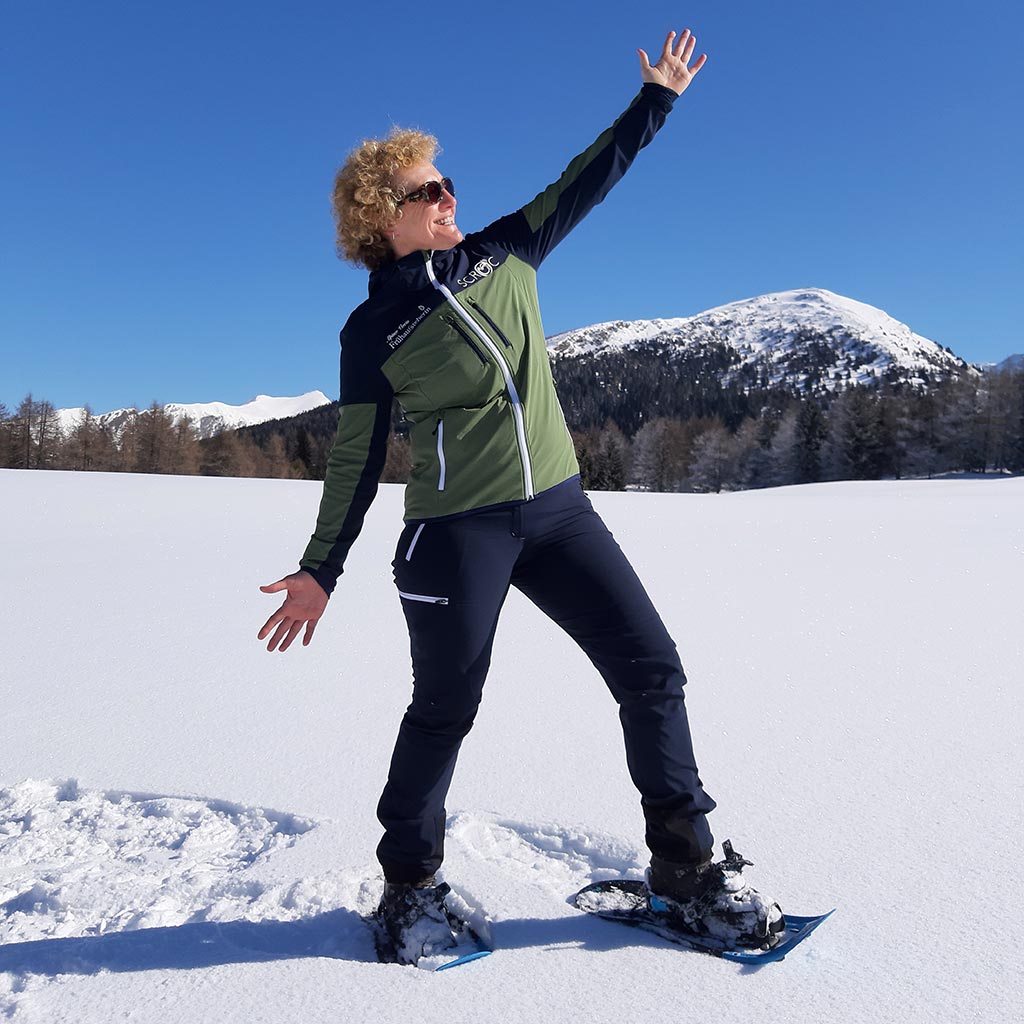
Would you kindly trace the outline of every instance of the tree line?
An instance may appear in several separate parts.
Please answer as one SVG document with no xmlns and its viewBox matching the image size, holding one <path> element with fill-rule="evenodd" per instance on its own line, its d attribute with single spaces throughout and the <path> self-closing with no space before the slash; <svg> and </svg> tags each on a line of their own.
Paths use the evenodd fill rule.
<svg viewBox="0 0 1024 1024">
<path fill-rule="evenodd" d="M 224 431 L 210 438 L 199 438 L 188 417 L 173 417 L 156 402 L 143 411 L 129 410 L 114 424 L 94 416 L 88 406 L 71 425 L 62 430 L 54 405 L 28 394 L 13 412 L 0 402 L 0 468 L 66 470 L 295 479 L 322 479 L 338 420 L 337 402 L 290 418 L 246 428 Z M 407 479 L 411 461 L 403 452 L 402 439 L 396 435 L 383 480 L 394 483 Z"/>
<path fill-rule="evenodd" d="M 913 387 L 884 379 L 834 392 L 795 393 L 763 382 L 723 384 L 714 367 L 696 363 L 688 375 L 650 374 L 648 360 L 630 370 L 628 353 L 615 353 L 618 362 L 586 369 L 567 360 L 555 360 L 555 376 L 579 459 L 584 487 L 597 490 L 719 491 L 831 480 L 918 477 L 960 472 L 1024 472 L 1024 369 L 961 377 Z M 53 405 L 28 395 L 13 412 L 0 405 L 0 467 L 322 480 L 337 424 L 336 402 L 296 416 L 199 439 L 188 420 L 171 418 L 156 402 L 143 412 L 131 412 L 116 428 L 85 412 L 67 432 L 60 430 Z M 383 482 L 405 482 L 411 467 L 408 430 L 396 402 Z"/>
<path fill-rule="evenodd" d="M 686 419 L 658 417 L 644 421 L 630 438 L 614 419 L 574 434 L 584 485 L 593 489 L 713 492 L 837 480 L 927 477 L 951 473 L 1024 472 L 1024 371 L 946 381 L 926 391 L 862 386 L 851 387 L 825 402 L 821 398 L 776 394 L 756 413 L 742 417 L 732 428 L 724 414 Z"/>
</svg>

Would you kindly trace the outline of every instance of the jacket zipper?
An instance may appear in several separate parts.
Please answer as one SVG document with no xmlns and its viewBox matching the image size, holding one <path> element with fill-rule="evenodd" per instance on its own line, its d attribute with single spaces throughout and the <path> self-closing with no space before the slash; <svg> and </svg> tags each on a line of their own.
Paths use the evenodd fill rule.
<svg viewBox="0 0 1024 1024">
<path fill-rule="evenodd" d="M 473 308 L 477 312 L 483 317 L 506 347 L 513 348 L 512 344 L 500 329 L 497 324 L 481 306 L 471 297 L 467 296 L 467 301 Z"/>
<path fill-rule="evenodd" d="M 400 597 L 410 600 L 441 605 L 446 605 L 450 602 L 447 597 L 413 594 L 400 591 L 398 591 Z"/>
<path fill-rule="evenodd" d="M 460 325 L 455 317 L 444 317 L 444 321 L 454 328 L 460 336 L 473 351 L 482 364 L 486 366 L 487 362 L 486 358 L 477 345 L 461 325 Z"/>
<path fill-rule="evenodd" d="M 437 435 L 437 452 L 439 467 L 438 491 L 442 491 L 445 489 L 446 467 L 443 446 L 443 419 L 439 416 L 434 433 Z"/>
<path fill-rule="evenodd" d="M 432 251 L 426 257 L 426 267 L 431 283 L 445 298 L 459 316 L 491 353 L 502 372 L 510 399 L 523 472 L 525 496 L 530 500 L 535 496 L 531 465 L 525 430 L 525 418 L 521 402 L 508 364 L 496 345 L 445 285 L 437 279 L 432 263 Z"/>
</svg>

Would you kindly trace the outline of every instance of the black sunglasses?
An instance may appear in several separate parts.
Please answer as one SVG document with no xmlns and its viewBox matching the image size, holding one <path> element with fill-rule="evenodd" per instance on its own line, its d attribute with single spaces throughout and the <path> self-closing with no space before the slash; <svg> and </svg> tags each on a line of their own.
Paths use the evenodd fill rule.
<svg viewBox="0 0 1024 1024">
<path fill-rule="evenodd" d="M 400 206 L 407 202 L 413 202 L 426 201 L 430 204 L 436 204 L 441 200 L 443 191 L 454 197 L 455 193 L 454 185 L 450 177 L 443 177 L 440 182 L 432 180 L 424 183 L 421 187 L 409 193 L 396 203 Z"/>
</svg>

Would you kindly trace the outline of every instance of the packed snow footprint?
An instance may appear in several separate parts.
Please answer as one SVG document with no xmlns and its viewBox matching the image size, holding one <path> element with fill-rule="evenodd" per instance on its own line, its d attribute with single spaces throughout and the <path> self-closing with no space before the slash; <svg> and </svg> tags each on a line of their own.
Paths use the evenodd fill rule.
<svg viewBox="0 0 1024 1024">
<path fill-rule="evenodd" d="M 108 932 L 254 917 L 293 917 L 281 912 L 287 896 L 253 880 L 248 869 L 274 852 L 286 848 L 316 825 L 308 819 L 220 801 L 80 789 L 74 779 L 62 782 L 30 780 L 0 791 L 0 943 L 103 934 Z"/>
<path fill-rule="evenodd" d="M 544 889 L 562 896 L 592 882 L 615 877 L 642 876 L 645 860 L 639 849 L 617 837 L 589 829 L 551 823 L 534 823 L 515 821 L 497 816 L 460 812 L 451 814 L 447 830 L 449 842 L 460 844 L 471 857 L 489 862 L 515 876 L 519 881 L 528 880 Z"/>
<path fill-rule="evenodd" d="M 82 947 L 15 952 L 15 944 L 54 939 L 82 940 L 187 925 L 230 927 L 232 932 L 176 932 L 174 947 L 185 963 L 225 962 L 235 956 L 320 955 L 373 961 L 372 944 L 363 923 L 376 906 L 383 882 L 375 866 L 328 870 L 301 877 L 261 870 L 273 855 L 286 850 L 311 829 L 323 827 L 328 846 L 334 824 L 222 801 L 83 789 L 73 780 L 61 782 L 30 780 L 0 791 L 0 951 L 11 950 L 7 968 L 25 976 L 78 970 L 77 963 L 132 969 L 168 965 L 169 937 L 151 938 L 155 946 Z M 554 913 L 571 892 L 599 879 L 642 874 L 641 851 L 616 837 L 564 824 L 519 822 L 492 815 L 463 811 L 452 814 L 446 830 L 450 853 L 479 865 L 474 884 L 500 892 L 502 879 L 515 878 L 517 887 L 529 884 Z M 489 897 L 466 889 L 456 878 L 456 888 L 467 901 L 464 915 L 478 934 L 490 937 Z M 294 922 L 300 931 L 284 932 L 270 923 Z M 213 933 L 221 952 L 206 948 Z"/>
</svg>

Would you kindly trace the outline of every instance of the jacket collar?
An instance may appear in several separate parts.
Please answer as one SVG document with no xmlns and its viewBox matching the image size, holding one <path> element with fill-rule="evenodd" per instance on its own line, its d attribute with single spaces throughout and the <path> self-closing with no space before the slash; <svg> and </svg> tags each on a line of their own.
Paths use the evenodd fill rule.
<svg viewBox="0 0 1024 1024">
<path fill-rule="evenodd" d="M 452 249 L 439 251 L 419 250 L 409 254 L 396 261 L 391 261 L 370 273 L 368 284 L 368 294 L 372 297 L 384 287 L 397 285 L 406 288 L 424 287 L 428 282 L 426 262 L 433 257 L 435 271 L 440 272 L 441 268 L 454 255 L 455 247 Z"/>
</svg>

